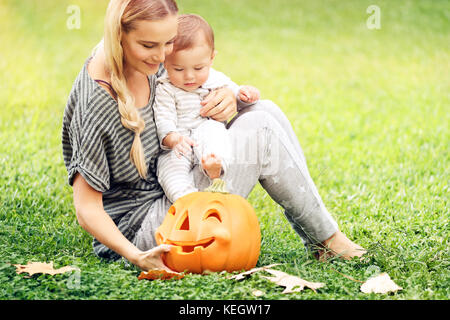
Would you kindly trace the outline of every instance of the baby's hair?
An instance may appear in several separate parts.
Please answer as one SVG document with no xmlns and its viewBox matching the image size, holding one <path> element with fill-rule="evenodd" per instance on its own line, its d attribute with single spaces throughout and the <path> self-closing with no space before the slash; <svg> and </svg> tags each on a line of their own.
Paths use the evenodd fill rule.
<svg viewBox="0 0 450 320">
<path fill-rule="evenodd" d="M 183 14 L 178 17 L 178 28 L 177 35 L 174 42 L 174 48 L 173 52 L 179 51 L 192 48 L 196 44 L 196 40 L 199 32 L 202 32 L 204 36 L 206 42 L 213 52 L 215 48 L 214 43 L 214 33 L 211 27 L 205 19 L 198 15 L 194 14 Z"/>
</svg>

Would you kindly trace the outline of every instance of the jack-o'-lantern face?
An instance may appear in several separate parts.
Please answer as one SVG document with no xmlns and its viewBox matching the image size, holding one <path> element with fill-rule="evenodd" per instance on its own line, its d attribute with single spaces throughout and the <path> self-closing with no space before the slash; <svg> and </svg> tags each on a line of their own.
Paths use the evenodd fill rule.
<svg viewBox="0 0 450 320">
<path fill-rule="evenodd" d="M 169 244 L 173 246 L 172 250 L 163 256 L 165 263 L 172 269 L 180 272 L 185 271 L 196 273 L 201 273 L 206 270 L 215 271 L 225 270 L 230 271 L 249 269 L 255 266 L 259 256 L 260 246 L 260 232 L 258 220 L 252 206 L 243 198 L 236 195 L 213 192 L 194 192 L 179 199 L 171 206 L 163 222 L 156 232 L 156 240 L 158 244 Z"/>
</svg>

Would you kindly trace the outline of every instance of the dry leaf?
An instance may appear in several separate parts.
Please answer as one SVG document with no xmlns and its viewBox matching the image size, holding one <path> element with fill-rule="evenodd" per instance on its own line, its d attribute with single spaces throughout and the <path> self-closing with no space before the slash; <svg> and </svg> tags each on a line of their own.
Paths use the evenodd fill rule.
<svg viewBox="0 0 450 320">
<path fill-rule="evenodd" d="M 326 285 L 322 283 L 309 282 L 302 279 L 298 277 L 290 275 L 280 271 L 271 269 L 266 269 L 265 271 L 270 273 L 274 275 L 274 277 L 263 277 L 281 286 L 285 286 L 285 290 L 281 293 L 289 293 L 298 292 L 302 291 L 305 287 L 311 288 L 315 293 L 317 289 L 322 287 Z"/>
<path fill-rule="evenodd" d="M 28 262 L 28 265 L 13 264 L 16 268 L 16 270 L 17 274 L 24 273 L 29 273 L 30 276 L 37 273 L 51 274 L 52 275 L 63 273 L 75 270 L 79 270 L 79 269 L 71 267 L 72 266 L 66 266 L 55 270 L 53 267 L 53 262 L 48 263 L 34 262 Z"/>
<path fill-rule="evenodd" d="M 387 273 L 383 273 L 379 275 L 368 279 L 363 285 L 362 283 L 360 290 L 365 293 L 385 293 L 398 291 L 403 289 L 396 284 L 392 281 Z"/>
<path fill-rule="evenodd" d="M 265 294 L 264 293 L 264 292 L 260 290 L 254 290 L 253 292 L 252 290 L 252 294 L 256 297 L 259 297 Z"/>
<path fill-rule="evenodd" d="M 149 280 L 165 280 L 175 278 L 178 280 L 184 278 L 184 274 L 180 273 L 173 272 L 169 272 L 162 269 L 153 269 L 146 272 L 142 271 L 138 277 L 138 280 L 146 279 Z"/>
<path fill-rule="evenodd" d="M 270 265 L 264 266 L 262 267 L 254 268 L 242 273 L 229 277 L 229 279 L 239 280 L 243 280 L 246 277 L 256 272 L 260 271 L 265 270 L 274 266 L 280 265 L 278 264 L 272 264 Z"/>
</svg>

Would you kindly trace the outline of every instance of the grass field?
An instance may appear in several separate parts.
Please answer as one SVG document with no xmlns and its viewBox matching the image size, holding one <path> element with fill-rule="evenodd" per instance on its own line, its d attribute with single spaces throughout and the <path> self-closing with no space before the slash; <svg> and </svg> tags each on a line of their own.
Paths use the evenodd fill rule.
<svg viewBox="0 0 450 320">
<path fill-rule="evenodd" d="M 450 295 L 449 248 L 449 209 L 450 5 L 448 1 L 410 1 L 365 0 L 327 1 L 268 0 L 225 1 L 178 0 L 181 11 L 201 14 L 211 23 L 216 33 L 218 54 L 214 68 L 225 72 L 237 83 L 254 85 L 260 88 L 263 97 L 277 103 L 291 120 L 307 157 L 311 174 L 325 203 L 344 233 L 370 251 L 363 261 L 332 260 L 326 263 L 316 261 L 306 251 L 277 204 L 258 185 L 248 198 L 257 211 L 262 230 L 262 247 L 258 266 L 280 262 L 279 269 L 311 281 L 323 282 L 327 285 L 316 293 L 311 290 L 285 295 L 280 288 L 257 275 L 237 284 L 222 274 L 190 275 L 179 281 L 137 281 L 138 270 L 119 263 L 102 262 L 93 255 L 91 237 L 77 224 L 72 201 L 72 190 L 67 184 L 60 139 L 63 110 L 73 82 L 94 45 L 101 39 L 107 1 L 73 0 L 1 0 L 0 5 L 0 109 L 0 299 L 258 299 L 251 294 L 256 289 L 265 292 L 261 299 L 447 299 Z M 29 261 L 54 262 L 55 267 L 70 265 L 78 267 L 82 272 L 52 276 L 36 275 L 29 278 L 16 274 L 12 264 L 25 264 Z M 377 272 L 387 272 L 403 290 L 393 294 L 365 294 L 359 291 L 360 283 L 347 279 L 342 274 L 364 281 Z M 381 29 L 368 29 L 366 8 L 374 3 L 381 8 Z M 68 5 L 78 5 L 81 10 L 81 29 L 67 29 Z"/>
</svg>

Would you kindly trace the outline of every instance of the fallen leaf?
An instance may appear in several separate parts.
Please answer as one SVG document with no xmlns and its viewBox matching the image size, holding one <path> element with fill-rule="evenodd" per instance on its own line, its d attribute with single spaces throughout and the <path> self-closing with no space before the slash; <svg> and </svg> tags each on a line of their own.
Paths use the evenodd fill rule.
<svg viewBox="0 0 450 320">
<path fill-rule="evenodd" d="M 265 270 L 274 266 L 280 265 L 278 264 L 272 264 L 270 265 L 264 266 L 262 267 L 254 268 L 242 273 L 229 277 L 229 279 L 239 280 L 243 280 L 246 277 L 256 272 L 260 271 Z"/>
<path fill-rule="evenodd" d="M 259 297 L 265 294 L 264 293 L 264 292 L 260 290 L 254 290 L 253 292 L 252 290 L 252 294 L 256 297 Z"/>
<path fill-rule="evenodd" d="M 383 273 L 379 275 L 368 279 L 365 283 L 362 284 L 360 290 L 365 293 L 382 293 L 395 292 L 403 289 L 392 281 L 387 273 Z"/>
<path fill-rule="evenodd" d="M 289 293 L 298 292 L 302 291 L 305 287 L 311 288 L 315 293 L 317 289 L 322 287 L 326 285 L 323 283 L 309 282 L 298 277 L 290 275 L 281 271 L 270 269 L 266 269 L 265 271 L 270 273 L 274 275 L 274 277 L 263 277 L 279 285 L 280 286 L 285 286 L 285 290 L 281 293 Z"/>
<path fill-rule="evenodd" d="M 178 280 L 184 278 L 184 274 L 183 273 L 169 272 L 162 269 L 153 269 L 146 272 L 142 271 L 138 277 L 138 280 L 146 279 L 149 280 L 166 280 L 170 279 L 175 278 Z"/>
<path fill-rule="evenodd" d="M 53 275 L 67 272 L 75 270 L 80 270 L 78 269 L 70 266 L 66 266 L 55 270 L 53 267 L 53 262 L 48 263 L 36 262 L 28 262 L 28 265 L 13 264 L 16 268 L 17 275 L 18 274 L 25 273 L 29 273 L 30 276 L 37 273 L 49 274 Z"/>
</svg>

